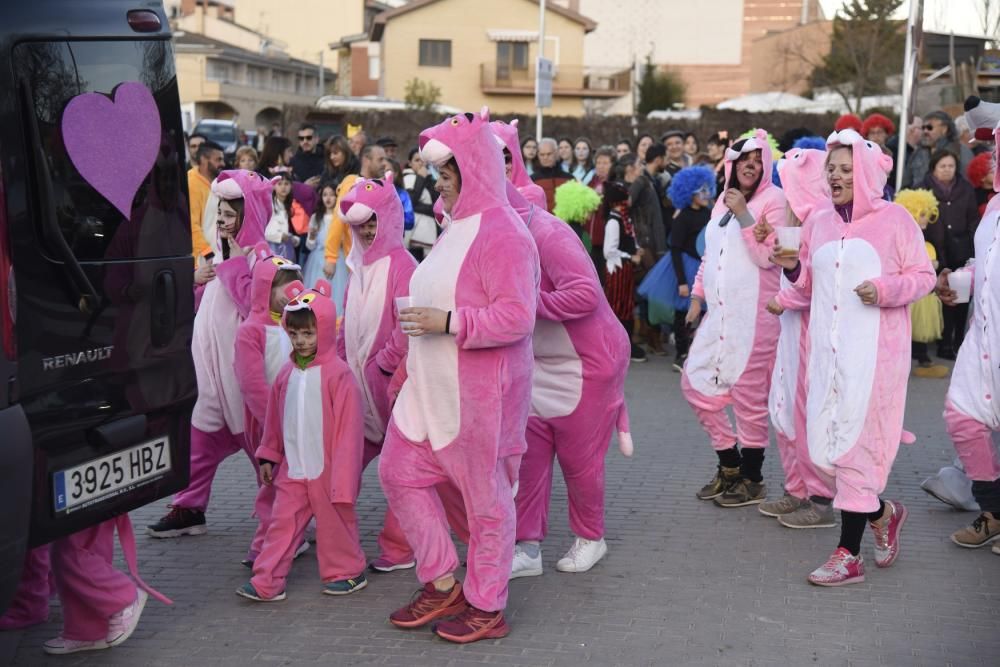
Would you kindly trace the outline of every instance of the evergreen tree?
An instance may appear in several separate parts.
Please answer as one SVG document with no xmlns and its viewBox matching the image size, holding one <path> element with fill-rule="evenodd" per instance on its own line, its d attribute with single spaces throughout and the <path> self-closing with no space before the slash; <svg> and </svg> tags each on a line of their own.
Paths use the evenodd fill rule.
<svg viewBox="0 0 1000 667">
<path fill-rule="evenodd" d="M 652 62 L 651 58 L 647 57 L 642 78 L 639 85 L 639 100 L 637 108 L 639 114 L 644 116 L 654 110 L 671 109 L 675 103 L 684 102 L 685 86 L 676 73 L 660 71 Z"/>
</svg>

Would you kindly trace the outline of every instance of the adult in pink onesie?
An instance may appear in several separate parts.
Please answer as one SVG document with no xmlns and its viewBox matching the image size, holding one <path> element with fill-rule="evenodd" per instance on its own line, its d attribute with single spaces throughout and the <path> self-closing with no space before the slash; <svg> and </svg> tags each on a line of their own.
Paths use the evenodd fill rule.
<svg viewBox="0 0 1000 667">
<path fill-rule="evenodd" d="M 239 325 L 251 312 L 251 270 L 256 258 L 251 248 L 264 241 L 263 231 L 272 211 L 271 194 L 272 184 L 254 172 L 243 170 L 226 170 L 212 184 L 213 194 L 226 201 L 243 199 L 243 218 L 234 243 L 247 253 L 234 250 L 229 258 L 214 257 L 216 277 L 205 285 L 195 318 L 192 347 L 198 390 L 198 397 L 192 416 L 190 481 L 188 487 L 174 496 L 170 512 L 157 523 L 147 528 L 147 533 L 154 537 L 176 537 L 187 534 L 196 535 L 206 533 L 204 513 L 207 507 L 215 473 L 222 460 L 243 449 L 253 461 L 244 436 L 244 401 L 235 370 L 236 337 Z"/>
<path fill-rule="evenodd" d="M 526 434 L 528 449 L 521 461 L 518 490 L 515 499 L 517 513 L 516 548 L 511 577 L 541 575 L 542 561 L 538 544 L 547 534 L 554 459 L 558 458 L 567 487 L 570 526 L 577 540 L 556 568 L 567 572 L 586 572 L 606 554 L 604 515 L 605 457 L 615 426 L 625 449 L 632 450 L 623 388 L 631 350 L 627 335 L 609 306 L 589 255 L 569 225 L 516 193 L 507 196 L 525 222 L 539 252 L 541 279 L 532 344 L 535 364 L 532 386 L 532 397 Z M 537 190 L 544 201 L 544 193 L 526 177 L 516 125 L 495 121 L 490 125 L 511 157 L 510 180 L 524 194 Z"/>
<path fill-rule="evenodd" d="M 351 227 L 352 245 L 346 263 L 351 273 L 344 301 L 344 315 L 337 342 L 339 355 L 351 368 L 363 394 L 365 444 L 363 469 L 381 453 L 390 414 L 389 382 L 406 354 L 408 341 L 398 321 L 395 298 L 409 296 L 409 282 L 418 263 L 403 245 L 403 208 L 393 184 L 395 175 L 389 172 L 381 179 L 358 179 L 340 201 L 340 217 Z M 378 538 L 379 556 L 371 565 L 373 570 L 385 572 L 413 566 L 413 553 L 394 513 L 387 509 L 382 530 Z M 375 240 L 367 247 L 359 232 L 359 227 L 374 217 L 378 221 Z"/>
<path fill-rule="evenodd" d="M 317 559 L 325 593 L 344 594 L 364 587 L 365 557 L 360 545 L 355 505 L 359 490 L 364 442 L 363 401 L 352 372 L 337 355 L 337 317 L 328 282 L 319 280 L 313 290 L 305 290 L 300 282 L 291 283 L 283 323 L 286 327 L 290 311 L 310 310 L 316 318 L 317 346 L 314 358 L 301 366 L 295 358 L 285 364 L 272 386 L 261 445 L 255 453 L 258 460 L 274 464 L 275 499 L 271 519 L 260 554 L 254 563 L 249 593 L 246 586 L 236 593 L 257 599 L 274 600 L 284 599 L 285 582 L 302 535 L 310 519 L 316 517 Z"/>
<path fill-rule="evenodd" d="M 503 617 L 514 547 L 515 513 L 509 463 L 525 451 L 524 437 L 531 395 L 532 356 L 531 335 L 534 327 L 539 276 L 538 254 L 525 225 L 507 201 L 503 160 L 484 109 L 478 114 L 459 114 L 420 134 L 421 155 L 443 173 L 438 183 L 450 220 L 440 238 L 410 279 L 410 293 L 415 305 L 400 316 L 412 326 L 406 369 L 407 376 L 395 404 L 379 467 L 383 488 L 416 554 L 418 579 L 426 585 L 412 603 L 392 614 L 390 620 L 399 627 L 417 627 L 457 612 L 455 619 L 435 625 L 436 634 L 450 641 L 465 642 L 506 635 L 509 630 Z M 463 586 L 452 578 L 458 561 L 435 484 L 451 481 L 461 493 L 469 522 L 468 574 Z"/>
<path fill-rule="evenodd" d="M 834 506 L 842 511 L 841 542 L 826 563 L 811 574 L 808 580 L 817 585 L 840 585 L 864 581 L 863 561 L 859 553 L 865 522 L 871 522 L 876 542 L 876 564 L 883 568 L 893 564 L 899 553 L 899 533 L 907 512 L 900 503 L 880 500 L 901 439 L 909 366 L 910 318 L 907 306 L 931 291 L 935 278 L 918 225 L 904 208 L 881 198 L 892 159 L 853 130 L 844 130 L 828 138 L 828 180 L 833 193 L 830 203 L 814 210 L 804 225 L 799 260 L 791 275 L 795 285 L 776 296 L 775 304 L 782 307 L 799 298 L 788 290 L 802 290 L 810 299 L 807 423 L 808 449 L 813 463 L 835 479 Z"/>
<path fill-rule="evenodd" d="M 765 305 L 779 289 L 779 272 L 768 260 L 770 244 L 758 244 L 754 237 L 753 223 L 765 220 L 773 227 L 785 225 L 785 195 L 771 182 L 772 156 L 766 131 L 757 130 L 754 135 L 733 145 L 726 153 L 725 174 L 729 189 L 739 188 L 737 171 L 759 151 L 762 170 L 756 188 L 746 199 L 747 212 L 740 218 L 727 209 L 721 192 L 706 230 L 705 252 L 691 294 L 709 309 L 693 341 L 683 370 L 681 386 L 685 397 L 694 410 L 720 460 L 714 479 L 697 493 L 699 498 L 732 507 L 762 502 L 767 493 L 760 472 L 769 438 L 767 402 L 779 331 L 779 321 L 765 312 Z M 732 405 L 737 431 L 732 429 L 726 409 Z M 697 315 L 696 306 L 692 306 L 689 317 Z"/>
<path fill-rule="evenodd" d="M 830 478 L 817 469 L 809 457 L 806 433 L 806 414 L 809 309 L 809 300 L 802 292 L 787 291 L 784 312 L 779 316 L 780 332 L 768 403 L 785 478 L 785 496 L 781 499 L 759 505 L 761 514 L 777 517 L 781 524 L 793 528 L 831 527 L 835 525 L 831 504 L 834 493 Z M 789 209 L 799 221 L 808 220 L 815 209 L 824 207 L 829 201 L 829 195 L 824 192 L 826 152 L 822 150 L 794 148 L 777 164 Z M 791 284 L 785 275 L 780 276 L 781 289 L 789 288 Z"/>
<path fill-rule="evenodd" d="M 972 481 L 972 493 L 981 510 L 980 516 L 968 527 L 952 535 L 953 542 L 963 547 L 981 547 L 1000 539 L 1000 455 L 991 435 L 1000 428 L 1000 336 L 993 328 L 1000 313 L 1000 291 L 996 286 L 1000 278 L 1000 198 L 994 197 L 989 203 L 975 234 L 975 265 L 965 270 L 973 272 L 973 316 L 971 325 L 958 354 L 946 400 L 944 415 L 948 431 L 967 475 Z M 1000 105 L 971 98 L 966 104 L 966 117 L 979 136 L 991 130 L 1000 153 Z M 944 270 L 939 285 L 942 299 L 953 300 L 954 294 L 948 287 L 948 270 Z M 1000 192 L 1000 174 L 994 178 L 994 189 Z"/>
<path fill-rule="evenodd" d="M 287 363 L 292 349 L 289 338 L 271 312 L 271 296 L 275 278 L 280 270 L 299 275 L 300 267 L 288 260 L 273 254 L 268 244 L 260 243 L 253 249 L 256 257 L 251 274 L 251 312 L 245 321 L 240 324 L 235 343 L 234 369 L 244 401 L 244 429 L 245 447 L 254 452 L 261 443 L 270 389 L 283 366 Z M 258 519 L 258 524 L 248 552 L 245 564 L 250 565 L 260 552 L 270 519 L 274 496 L 274 485 L 261 484 L 258 471 L 258 490 L 253 510 Z"/>
</svg>

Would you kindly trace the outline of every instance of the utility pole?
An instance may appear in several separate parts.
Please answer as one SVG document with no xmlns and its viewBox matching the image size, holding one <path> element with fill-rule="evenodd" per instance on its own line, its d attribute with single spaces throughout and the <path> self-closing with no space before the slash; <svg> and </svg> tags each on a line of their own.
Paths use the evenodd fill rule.
<svg viewBox="0 0 1000 667">
<path fill-rule="evenodd" d="M 318 97 L 322 97 L 325 93 L 325 73 L 324 58 L 325 52 L 321 50 L 319 53 L 319 69 L 318 78 L 319 84 Z"/>
<path fill-rule="evenodd" d="M 901 109 L 899 129 L 900 139 L 896 159 L 896 180 L 895 185 L 897 193 L 901 188 L 905 169 L 905 161 L 907 144 L 906 139 L 907 132 L 912 116 L 912 109 L 916 93 L 918 70 L 917 58 L 918 40 L 922 33 L 923 0 L 911 0 L 910 7 L 910 13 L 907 21 L 905 45 L 905 57 L 903 73 Z"/>
<path fill-rule="evenodd" d="M 536 64 L 536 142 L 540 142 L 543 136 L 543 108 L 540 101 L 538 92 L 540 71 L 540 62 L 544 57 L 545 23 L 546 0 L 539 0 L 539 13 L 538 56 Z"/>
</svg>

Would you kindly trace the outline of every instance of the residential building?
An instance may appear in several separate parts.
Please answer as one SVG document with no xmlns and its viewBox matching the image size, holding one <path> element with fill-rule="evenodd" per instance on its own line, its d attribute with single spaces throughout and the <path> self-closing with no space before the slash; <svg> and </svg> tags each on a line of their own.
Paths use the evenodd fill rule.
<svg viewBox="0 0 1000 667">
<path fill-rule="evenodd" d="M 368 37 L 380 46 L 379 95 L 391 99 L 404 99 L 408 80 L 418 79 L 430 82 L 441 89 L 441 103 L 474 111 L 484 105 L 498 113 L 531 114 L 535 112 L 535 61 L 539 54 L 538 41 L 539 3 L 535 0 L 505 0 L 501 12 L 495 4 L 486 12 L 482 0 L 414 0 L 406 5 L 380 13 L 375 17 Z M 554 62 L 555 70 L 552 86 L 553 100 L 549 112 L 556 115 L 583 115 L 587 99 L 620 97 L 629 93 L 631 85 L 630 67 L 586 67 L 584 61 L 584 37 L 598 26 L 592 19 L 559 4 L 549 3 L 546 10 L 544 56 Z"/>
<path fill-rule="evenodd" d="M 318 68 L 312 63 L 269 52 L 263 53 L 238 47 L 206 36 L 188 32 L 175 33 L 174 44 L 179 90 L 186 126 L 203 118 L 236 119 L 244 129 L 270 126 L 271 122 L 280 121 L 287 107 L 293 105 L 312 106 L 321 95 Z M 335 75 L 332 70 L 327 70 L 324 77 L 331 81 Z"/>
<path fill-rule="evenodd" d="M 388 4 L 371 0 L 364 0 L 364 12 L 363 25 L 359 31 L 353 34 L 348 34 L 328 44 L 329 48 L 336 52 L 337 58 L 338 85 L 336 91 L 337 95 L 349 97 L 376 96 L 379 91 L 379 78 L 381 69 L 380 56 L 380 43 L 369 40 L 369 33 L 375 18 L 378 14 L 392 8 Z"/>
</svg>

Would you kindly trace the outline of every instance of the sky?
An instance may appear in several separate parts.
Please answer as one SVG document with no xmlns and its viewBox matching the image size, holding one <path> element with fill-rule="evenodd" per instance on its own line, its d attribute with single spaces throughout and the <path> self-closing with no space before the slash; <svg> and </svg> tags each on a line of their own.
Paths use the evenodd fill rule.
<svg viewBox="0 0 1000 667">
<path fill-rule="evenodd" d="M 985 3 L 984 0 L 924 0 L 924 29 L 938 32 L 946 32 L 953 31 L 957 34 L 981 35 L 983 31 L 980 15 L 981 9 Z M 846 3 L 842 0 L 819 0 L 828 17 L 832 17 L 834 12 Z M 906 0 L 900 12 L 900 18 L 904 18 L 909 14 L 910 1 Z M 993 13 L 1000 11 L 1000 0 L 987 3 L 995 6 Z"/>
</svg>

